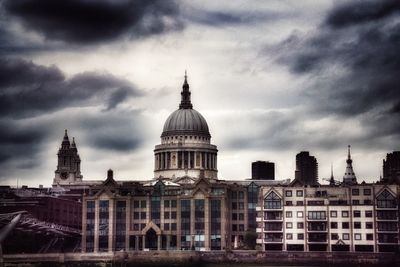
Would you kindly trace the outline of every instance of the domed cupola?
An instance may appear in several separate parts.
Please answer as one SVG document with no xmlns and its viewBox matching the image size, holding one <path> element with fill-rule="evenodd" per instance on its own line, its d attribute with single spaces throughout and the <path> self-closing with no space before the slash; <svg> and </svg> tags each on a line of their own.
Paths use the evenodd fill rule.
<svg viewBox="0 0 400 267">
<path fill-rule="evenodd" d="M 189 85 L 187 81 L 187 76 L 185 72 L 185 77 L 184 82 L 182 87 L 181 98 L 181 102 L 178 110 L 174 111 L 167 119 L 164 125 L 163 131 L 161 137 L 174 136 L 186 135 L 199 136 L 210 138 L 209 128 L 206 121 L 202 115 L 197 111 L 193 107 L 191 100 L 191 93 L 189 89 Z"/>
<path fill-rule="evenodd" d="M 197 111 L 193 107 L 191 100 L 191 94 L 187 80 L 187 75 L 185 71 L 184 81 L 181 93 L 181 101 L 178 109 L 169 116 L 165 122 L 161 136 L 161 144 L 156 146 L 154 151 L 155 155 L 155 169 L 154 173 L 156 178 L 163 177 L 169 178 L 190 177 L 197 178 L 204 174 L 204 177 L 217 179 L 217 150 L 216 146 L 210 143 L 211 137 L 207 123 L 204 117 Z"/>
<path fill-rule="evenodd" d="M 190 99 L 190 94 L 189 85 L 187 81 L 187 76 L 185 72 L 185 80 L 183 83 L 181 95 L 181 102 L 179 105 L 179 109 L 174 111 L 168 118 L 165 122 L 163 131 L 161 137 L 181 135 L 195 135 L 204 137 L 209 138 L 211 137 L 206 120 L 204 118 L 197 110 L 193 109 L 192 103 Z"/>
</svg>

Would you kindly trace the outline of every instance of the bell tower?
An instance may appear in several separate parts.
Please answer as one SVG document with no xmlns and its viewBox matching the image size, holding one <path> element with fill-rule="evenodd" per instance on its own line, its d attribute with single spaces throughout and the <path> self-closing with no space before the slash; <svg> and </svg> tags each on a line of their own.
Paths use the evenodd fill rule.
<svg viewBox="0 0 400 267">
<path fill-rule="evenodd" d="M 80 165 L 81 161 L 78 152 L 74 137 L 71 144 L 68 135 L 67 131 L 66 129 L 61 145 L 57 154 L 58 160 L 57 168 L 55 172 L 55 176 L 53 181 L 53 185 L 67 185 L 82 181 L 82 176 L 80 170 Z"/>
</svg>

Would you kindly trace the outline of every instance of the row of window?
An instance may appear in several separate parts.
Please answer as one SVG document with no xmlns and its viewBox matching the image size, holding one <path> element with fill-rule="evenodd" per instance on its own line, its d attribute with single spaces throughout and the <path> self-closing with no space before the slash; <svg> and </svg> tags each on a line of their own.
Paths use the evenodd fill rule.
<svg viewBox="0 0 400 267">
<path fill-rule="evenodd" d="M 232 219 L 233 221 L 240 220 L 244 220 L 244 213 L 232 213 Z"/>
<path fill-rule="evenodd" d="M 351 194 L 354 196 L 356 196 L 360 195 L 360 189 L 356 188 L 354 188 L 351 190 Z M 371 190 L 370 188 L 364 188 L 363 191 L 363 195 L 368 196 L 370 196 L 372 191 Z"/>
<path fill-rule="evenodd" d="M 292 197 L 293 195 L 293 194 L 292 190 L 286 190 L 285 192 L 285 196 L 288 197 Z M 296 196 L 299 197 L 303 197 L 303 190 L 296 190 Z"/>
<path fill-rule="evenodd" d="M 234 210 L 238 209 L 240 210 L 244 210 L 244 202 L 232 202 L 232 209 Z"/>
<path fill-rule="evenodd" d="M 232 231 L 241 231 L 243 232 L 245 228 L 244 225 L 245 224 L 232 224 Z"/>
<path fill-rule="evenodd" d="M 375 239 L 374 238 L 373 234 L 365 234 L 365 240 L 371 241 Z M 339 240 L 339 234 L 337 233 L 332 233 L 331 236 L 331 240 Z M 342 240 L 349 240 L 350 238 L 350 234 L 348 233 L 343 233 L 342 236 Z M 354 234 L 354 240 L 362 240 L 362 234 L 358 233 Z M 304 234 L 302 233 L 298 233 L 297 236 L 297 240 L 304 240 Z M 293 240 L 293 235 L 295 234 L 289 233 L 286 234 L 286 239 L 289 240 Z"/>
</svg>

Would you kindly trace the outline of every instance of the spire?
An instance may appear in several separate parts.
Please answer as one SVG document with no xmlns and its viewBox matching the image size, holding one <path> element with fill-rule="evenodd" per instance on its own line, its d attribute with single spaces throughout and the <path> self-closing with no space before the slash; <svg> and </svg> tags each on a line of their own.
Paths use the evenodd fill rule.
<svg viewBox="0 0 400 267">
<path fill-rule="evenodd" d="M 354 171 L 353 172 L 352 162 L 350 150 L 350 145 L 348 145 L 348 157 L 346 161 L 347 164 L 344 176 L 343 177 L 343 182 L 346 184 L 356 184 L 357 182 L 357 180 Z"/>
<path fill-rule="evenodd" d="M 187 81 L 187 73 L 185 69 L 185 71 L 184 82 L 182 87 L 181 98 L 181 102 L 179 106 L 179 109 L 192 109 L 193 107 L 191 103 L 191 93 L 189 89 L 189 85 Z"/>
<path fill-rule="evenodd" d="M 65 129 L 65 132 L 61 146 L 62 146 L 62 149 L 69 149 L 70 145 L 69 137 L 68 136 L 67 129 Z"/>
<path fill-rule="evenodd" d="M 330 185 L 335 185 L 335 182 L 333 172 L 333 164 L 331 164 L 331 174 L 329 182 Z"/>
<path fill-rule="evenodd" d="M 75 151 L 77 151 L 76 143 L 75 142 L 75 138 L 73 137 L 71 145 L 71 148 Z"/>
</svg>

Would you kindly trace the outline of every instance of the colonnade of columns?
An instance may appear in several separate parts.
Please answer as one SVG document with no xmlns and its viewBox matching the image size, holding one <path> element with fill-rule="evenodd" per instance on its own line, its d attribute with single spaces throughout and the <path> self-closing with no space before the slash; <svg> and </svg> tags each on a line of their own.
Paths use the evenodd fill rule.
<svg viewBox="0 0 400 267">
<path fill-rule="evenodd" d="M 217 169 L 217 153 L 212 152 L 192 151 L 179 151 L 175 152 L 161 152 L 155 153 L 155 170 L 181 169 L 192 169 L 197 168 L 215 170 Z"/>
</svg>

